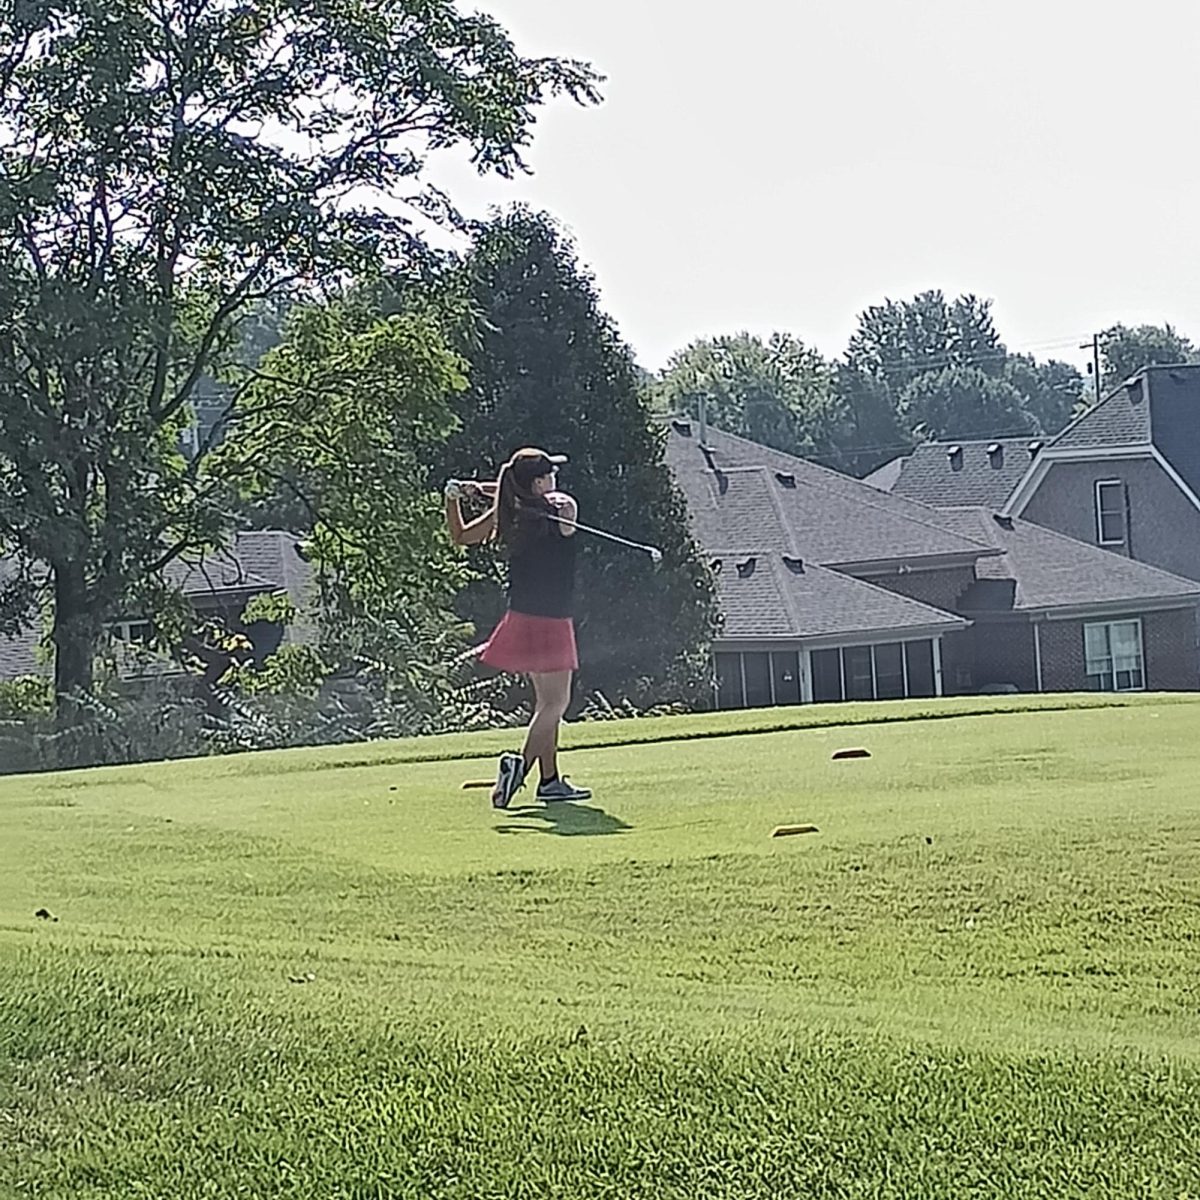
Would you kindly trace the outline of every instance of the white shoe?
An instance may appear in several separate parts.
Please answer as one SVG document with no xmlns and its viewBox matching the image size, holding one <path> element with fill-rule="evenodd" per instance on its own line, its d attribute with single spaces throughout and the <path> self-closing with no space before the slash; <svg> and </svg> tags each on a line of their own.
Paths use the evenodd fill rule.
<svg viewBox="0 0 1200 1200">
<path fill-rule="evenodd" d="M 592 795 L 591 790 L 574 786 L 564 777 L 560 777 L 548 783 L 540 784 L 537 791 L 537 799 L 547 802 L 570 801 L 582 801 L 590 799 Z"/>
<path fill-rule="evenodd" d="M 493 807 L 497 809 L 506 809 L 515 794 L 524 785 L 526 770 L 524 760 L 520 754 L 507 752 L 500 755 L 496 784 L 492 790 L 491 799 Z"/>
</svg>

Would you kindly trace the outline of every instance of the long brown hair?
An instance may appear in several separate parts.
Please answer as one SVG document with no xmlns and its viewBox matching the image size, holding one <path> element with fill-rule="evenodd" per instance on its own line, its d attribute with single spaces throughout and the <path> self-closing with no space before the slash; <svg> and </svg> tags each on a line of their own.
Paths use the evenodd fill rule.
<svg viewBox="0 0 1200 1200">
<path fill-rule="evenodd" d="M 544 535 L 549 531 L 549 523 L 543 518 L 553 509 L 547 500 L 533 492 L 533 481 L 554 470 L 554 464 L 544 451 L 530 446 L 516 451 L 501 469 L 498 481 L 496 507 L 495 538 L 511 550 L 529 538 Z"/>
</svg>

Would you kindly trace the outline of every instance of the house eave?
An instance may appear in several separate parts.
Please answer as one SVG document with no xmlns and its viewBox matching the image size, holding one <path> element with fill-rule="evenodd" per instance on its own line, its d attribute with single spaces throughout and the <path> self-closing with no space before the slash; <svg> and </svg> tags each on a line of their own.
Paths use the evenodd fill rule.
<svg viewBox="0 0 1200 1200">
<path fill-rule="evenodd" d="M 1134 616 L 1149 612 L 1170 611 L 1200 606 L 1200 591 L 1173 597 L 1163 597 L 1138 600 L 1102 601 L 1092 603 L 1060 606 L 1040 606 L 1020 607 L 1009 610 L 975 610 L 971 615 L 976 623 L 987 623 L 1071 620 L 1095 616 Z"/>
<path fill-rule="evenodd" d="M 927 640 L 949 633 L 963 631 L 973 624 L 967 617 L 939 623 L 913 627 L 840 632 L 815 635 L 785 634 L 772 637 L 754 636 L 723 636 L 713 640 L 713 651 L 747 651 L 758 649 L 802 648 L 810 650 L 843 646 Z"/>
</svg>

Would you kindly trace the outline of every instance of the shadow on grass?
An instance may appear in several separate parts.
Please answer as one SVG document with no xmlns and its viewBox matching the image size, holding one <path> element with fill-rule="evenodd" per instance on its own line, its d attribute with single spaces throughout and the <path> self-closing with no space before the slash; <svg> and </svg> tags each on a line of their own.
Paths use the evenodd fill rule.
<svg viewBox="0 0 1200 1200">
<path fill-rule="evenodd" d="M 597 807 L 561 802 L 544 805 L 531 805 L 505 810 L 505 817 L 530 818 L 539 823 L 506 822 L 495 826 L 497 832 L 503 834 L 536 833 L 567 837 L 576 836 L 603 836 L 624 833 L 633 826 Z"/>
</svg>

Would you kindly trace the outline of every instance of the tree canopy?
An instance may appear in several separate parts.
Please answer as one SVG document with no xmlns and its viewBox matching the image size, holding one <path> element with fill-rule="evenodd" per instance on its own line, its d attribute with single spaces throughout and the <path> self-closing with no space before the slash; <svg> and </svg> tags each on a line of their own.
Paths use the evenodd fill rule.
<svg viewBox="0 0 1200 1200">
<path fill-rule="evenodd" d="M 1118 323 L 1100 335 L 1100 347 L 1102 388 L 1108 389 L 1119 385 L 1143 367 L 1154 365 L 1168 365 L 1196 362 L 1199 351 L 1191 341 L 1168 324 L 1162 326 L 1144 325 L 1129 327 Z"/>
<path fill-rule="evenodd" d="M 106 620 L 172 559 L 210 546 L 223 534 L 238 486 L 293 454 L 329 478 L 344 502 L 326 516 L 316 551 L 365 539 L 384 517 L 382 487 L 396 476 L 374 433 L 385 415 L 398 432 L 436 407 L 435 391 L 455 384 L 458 370 L 431 330 L 393 324 L 377 331 L 317 328 L 337 369 L 304 404 L 294 398 L 313 366 L 297 348 L 276 356 L 267 382 L 234 362 L 239 319 L 272 297 L 288 295 L 312 302 L 341 292 L 351 280 L 406 260 L 421 244 L 421 222 L 451 216 L 449 202 L 422 180 L 428 154 L 465 146 L 480 171 L 519 172 L 538 107 L 559 93 L 585 103 L 596 99 L 597 76 L 581 62 L 523 57 L 493 19 L 462 15 L 450 0 L 377 0 L 366 6 L 319 0 L 187 0 L 165 6 L 145 0 L 28 0 L 0 14 L 0 546 L 25 565 L 0 604 L 9 618 L 33 604 L 44 567 L 52 596 L 56 686 L 60 698 L 90 688 L 92 659 Z M 226 384 L 222 450 L 209 443 L 187 457 L 179 449 L 206 375 Z M 364 367 L 373 393 L 355 395 L 352 373 Z"/>
<path fill-rule="evenodd" d="M 832 366 L 817 352 L 789 334 L 776 333 L 766 341 L 744 332 L 732 336 L 698 340 L 672 357 L 660 380 L 651 386 L 653 404 L 666 411 L 697 416 L 699 401 L 704 400 L 707 417 L 722 429 L 772 447 L 819 458 L 828 456 L 836 443 L 839 413 Z"/>
</svg>

